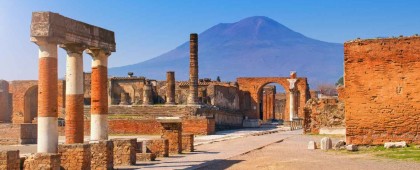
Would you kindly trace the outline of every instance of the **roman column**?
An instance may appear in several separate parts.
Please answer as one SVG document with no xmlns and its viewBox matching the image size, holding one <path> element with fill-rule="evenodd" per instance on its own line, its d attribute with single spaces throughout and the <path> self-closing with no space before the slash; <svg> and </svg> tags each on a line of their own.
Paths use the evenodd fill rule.
<svg viewBox="0 0 420 170">
<path fill-rule="evenodd" d="M 91 141 L 106 140 L 108 139 L 108 92 L 107 85 L 108 79 L 107 81 L 108 73 L 108 57 L 111 53 L 107 51 L 99 49 L 90 49 L 86 52 L 93 57 L 92 63 L 91 86 L 91 127 L 90 125 L 91 131 Z"/>
<path fill-rule="evenodd" d="M 296 76 L 296 72 L 292 71 L 290 75 L 290 79 L 286 79 L 290 82 L 289 87 L 289 118 L 290 122 L 291 120 L 292 122 L 295 115 L 295 100 L 296 80 L 297 82 Z"/>
<path fill-rule="evenodd" d="M 167 80 L 166 85 L 167 83 L 166 96 L 166 104 L 169 105 L 174 105 L 175 103 L 175 76 L 173 71 L 168 71 L 167 74 Z"/>
<path fill-rule="evenodd" d="M 152 99 L 152 86 L 147 80 L 146 83 L 143 88 L 143 105 L 151 105 L 153 104 Z"/>
<path fill-rule="evenodd" d="M 59 46 L 66 50 L 67 54 L 66 73 L 66 89 L 65 112 L 65 120 L 66 124 L 65 129 L 66 144 L 83 143 L 84 135 L 84 92 L 83 76 L 84 78 L 83 69 L 83 50 L 85 49 L 82 45 L 78 44 L 68 44 Z"/>
<path fill-rule="evenodd" d="M 191 34 L 190 35 L 190 72 L 189 77 L 190 75 L 189 82 L 189 95 L 187 100 L 187 104 L 190 105 L 197 105 L 198 103 L 198 35 L 195 33 Z"/>
<path fill-rule="evenodd" d="M 58 128 L 57 113 L 58 107 L 57 103 L 58 91 L 57 56 L 57 44 L 46 41 L 47 40 L 38 39 L 34 41 L 39 47 L 39 75 L 38 84 L 38 106 L 37 147 L 37 153 L 57 153 L 58 141 Z"/>
</svg>

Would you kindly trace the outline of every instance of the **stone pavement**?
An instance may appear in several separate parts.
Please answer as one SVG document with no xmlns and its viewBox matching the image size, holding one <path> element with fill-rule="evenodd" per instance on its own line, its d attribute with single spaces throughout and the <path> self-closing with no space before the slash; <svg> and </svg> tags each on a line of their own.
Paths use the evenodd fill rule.
<svg viewBox="0 0 420 170">
<path fill-rule="evenodd" d="M 260 129 L 255 129 L 253 130 L 232 132 L 236 135 L 228 135 L 213 141 L 196 145 L 196 152 L 177 155 L 166 158 L 161 158 L 157 161 L 153 162 L 137 162 L 137 166 L 117 167 L 123 169 L 194 169 L 214 163 L 218 161 L 225 160 L 238 155 L 245 154 L 253 150 L 258 149 L 273 143 L 281 141 L 291 136 L 301 134 L 302 130 L 294 131 L 281 131 L 281 129 L 274 129 L 263 131 Z"/>
<path fill-rule="evenodd" d="M 420 163 L 395 160 L 377 157 L 366 154 L 350 154 L 340 153 L 333 151 L 311 150 L 307 150 L 308 141 L 313 140 L 318 143 L 323 136 L 299 135 L 292 135 L 282 142 L 270 145 L 259 150 L 255 150 L 244 155 L 240 155 L 224 160 L 219 161 L 207 166 L 199 168 L 197 169 L 236 169 L 240 170 L 247 169 L 276 169 L 299 170 L 311 169 L 334 170 L 338 169 L 343 170 L 357 170 L 361 169 L 374 170 L 416 170 L 420 169 Z M 339 139 L 335 139 L 334 144 Z"/>
</svg>

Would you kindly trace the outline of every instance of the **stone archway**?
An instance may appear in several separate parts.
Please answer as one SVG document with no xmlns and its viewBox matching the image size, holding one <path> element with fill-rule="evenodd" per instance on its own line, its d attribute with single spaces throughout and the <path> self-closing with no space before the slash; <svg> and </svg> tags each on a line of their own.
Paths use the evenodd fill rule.
<svg viewBox="0 0 420 170">
<path fill-rule="evenodd" d="M 29 88 L 28 89 L 25 93 L 24 98 L 24 113 L 23 115 L 24 119 L 24 123 L 32 123 L 33 119 L 37 117 L 38 109 L 38 86 L 36 85 Z"/>
<path fill-rule="evenodd" d="M 251 119 L 259 119 L 259 112 L 260 114 L 259 105 L 259 101 L 261 101 L 261 97 L 260 94 L 264 86 L 270 83 L 275 83 L 281 85 L 285 90 L 286 96 L 289 96 L 290 94 L 289 88 L 290 84 L 288 80 L 291 77 L 241 77 L 237 79 L 239 87 L 241 91 L 249 92 L 251 97 L 251 109 L 245 113 L 247 117 Z M 310 97 L 309 88 L 306 77 L 296 77 L 296 86 L 294 94 L 296 95 L 295 99 L 296 103 L 295 106 L 297 113 L 298 118 L 304 118 L 303 108 L 306 102 Z M 288 113 L 290 103 L 290 100 L 286 100 L 286 113 Z M 285 114 L 284 119 L 287 120 L 290 118 L 289 114 Z"/>
</svg>

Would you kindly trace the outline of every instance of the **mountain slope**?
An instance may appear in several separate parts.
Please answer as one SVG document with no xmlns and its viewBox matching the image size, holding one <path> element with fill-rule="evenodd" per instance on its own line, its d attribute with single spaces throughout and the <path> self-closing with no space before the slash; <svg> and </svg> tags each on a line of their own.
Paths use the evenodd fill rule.
<svg viewBox="0 0 420 170">
<path fill-rule="evenodd" d="M 307 76 L 312 88 L 321 83 L 334 83 L 343 73 L 343 44 L 329 43 L 309 38 L 288 28 L 281 24 L 269 18 L 260 16 L 256 16 L 247 18 L 235 23 L 225 23 L 216 25 L 205 31 L 199 35 L 199 78 L 210 78 L 214 79 L 219 75 L 223 81 L 234 81 L 236 77 L 257 76 L 288 76 L 290 70 L 296 70 L 299 76 Z M 131 71 L 139 75 L 145 76 L 153 79 L 164 80 L 166 71 L 170 70 L 175 71 L 175 76 L 177 80 L 187 80 L 189 71 L 189 41 L 168 52 L 150 60 L 135 64 L 121 67 L 113 68 L 109 69 L 110 75 L 119 76 L 125 76 L 127 72 Z"/>
</svg>

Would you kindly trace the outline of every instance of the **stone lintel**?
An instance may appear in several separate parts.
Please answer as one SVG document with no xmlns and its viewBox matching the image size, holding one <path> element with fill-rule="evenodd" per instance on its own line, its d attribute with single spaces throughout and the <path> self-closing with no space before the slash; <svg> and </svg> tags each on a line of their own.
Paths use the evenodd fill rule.
<svg viewBox="0 0 420 170">
<path fill-rule="evenodd" d="M 82 22 L 69 18 L 63 16 L 57 13 L 49 12 L 32 12 L 31 31 L 31 41 L 36 42 L 42 39 L 52 43 L 61 44 L 80 44 L 84 45 L 89 48 L 93 48 L 102 49 L 106 51 L 116 52 L 116 46 L 114 32 L 95 26 Z"/>
<path fill-rule="evenodd" d="M 158 122 L 163 124 L 164 123 L 182 123 L 182 119 L 179 117 L 159 117 L 155 119 L 158 121 Z"/>
</svg>

